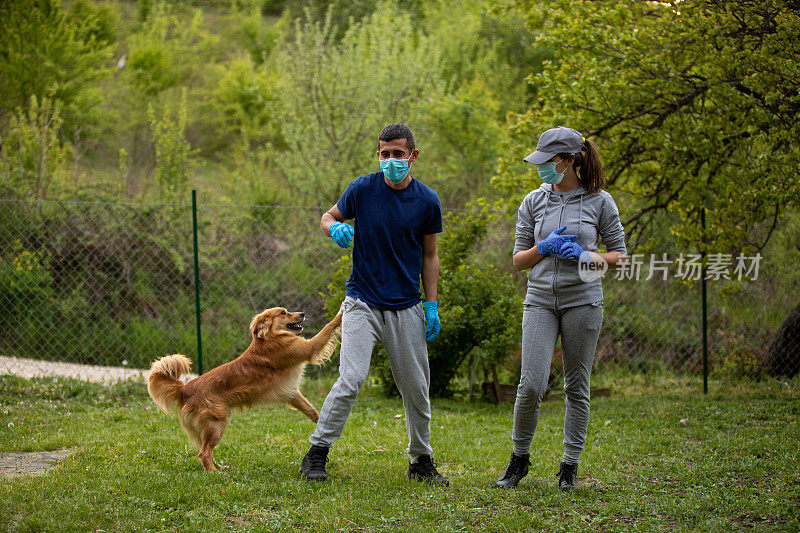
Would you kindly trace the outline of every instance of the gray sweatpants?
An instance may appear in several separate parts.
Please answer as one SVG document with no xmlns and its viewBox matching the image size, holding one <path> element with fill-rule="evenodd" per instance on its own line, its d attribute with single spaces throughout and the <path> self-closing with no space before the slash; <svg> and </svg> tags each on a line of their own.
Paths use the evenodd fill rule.
<svg viewBox="0 0 800 533">
<path fill-rule="evenodd" d="M 431 455 L 430 438 L 430 424 L 431 414 L 429 398 L 430 376 L 425 332 L 424 314 L 421 303 L 407 309 L 396 311 L 374 309 L 363 301 L 347 296 L 343 304 L 339 377 L 327 397 L 322 407 L 315 431 L 308 441 L 313 445 L 329 447 L 339 438 L 361 388 L 367 377 L 372 352 L 376 342 L 381 342 L 387 352 L 394 379 L 403 399 L 409 443 L 409 453 L 413 462 L 421 455 Z"/>
<path fill-rule="evenodd" d="M 515 404 L 513 433 L 514 451 L 516 455 L 528 454 L 537 424 L 541 400 L 547 388 L 552 357 L 558 336 L 561 335 L 565 384 L 566 409 L 564 425 L 564 448 L 563 461 L 576 464 L 585 441 L 588 425 L 590 405 L 590 376 L 597 342 L 603 319 L 603 309 L 602 302 L 557 310 L 534 306 L 525 306 L 523 314 L 521 377 Z"/>
</svg>

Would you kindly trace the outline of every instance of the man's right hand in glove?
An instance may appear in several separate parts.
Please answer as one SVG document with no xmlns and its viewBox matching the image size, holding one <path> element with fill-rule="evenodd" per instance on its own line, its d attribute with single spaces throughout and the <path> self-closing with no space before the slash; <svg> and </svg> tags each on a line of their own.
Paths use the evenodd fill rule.
<svg viewBox="0 0 800 533">
<path fill-rule="evenodd" d="M 352 243 L 354 232 L 354 228 L 350 225 L 338 221 L 331 224 L 329 228 L 330 236 L 337 245 L 342 248 L 348 248 Z"/>
</svg>

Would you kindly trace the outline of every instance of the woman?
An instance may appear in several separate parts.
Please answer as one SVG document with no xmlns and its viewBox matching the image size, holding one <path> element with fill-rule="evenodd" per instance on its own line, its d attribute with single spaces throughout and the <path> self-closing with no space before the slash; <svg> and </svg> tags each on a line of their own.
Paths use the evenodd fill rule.
<svg viewBox="0 0 800 533">
<path fill-rule="evenodd" d="M 603 316 L 603 293 L 596 267 L 614 267 L 625 258 L 626 249 L 617 207 L 610 194 L 603 190 L 604 174 L 595 145 L 573 128 L 559 127 L 545 131 L 539 138 L 536 151 L 523 159 L 537 166 L 538 175 L 544 183 L 526 196 L 519 209 L 513 263 L 516 270 L 530 269 L 523 319 L 521 376 L 514 409 L 513 450 L 509 466 L 495 485 L 499 487 L 514 487 L 528 472 L 530 447 L 537 423 L 541 399 L 547 388 L 551 361 L 557 339 L 561 335 L 565 382 L 566 412 L 564 426 L 564 452 L 558 475 L 560 489 L 565 490 L 576 488 L 578 459 L 587 433 L 590 399 L 590 373 Z M 599 237 L 608 250 L 605 254 L 596 252 Z"/>
</svg>

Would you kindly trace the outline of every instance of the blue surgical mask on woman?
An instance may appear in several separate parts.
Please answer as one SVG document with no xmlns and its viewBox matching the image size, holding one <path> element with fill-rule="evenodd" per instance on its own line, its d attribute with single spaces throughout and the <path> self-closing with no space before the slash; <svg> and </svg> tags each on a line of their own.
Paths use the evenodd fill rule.
<svg viewBox="0 0 800 533">
<path fill-rule="evenodd" d="M 410 159 L 387 158 L 389 159 L 380 160 L 380 168 L 388 180 L 393 183 L 400 183 L 408 175 L 410 164 Z"/>
<path fill-rule="evenodd" d="M 558 163 L 564 160 L 563 159 L 556 162 L 548 162 L 536 165 L 538 174 L 540 178 L 543 182 L 555 185 L 560 183 L 564 177 L 564 173 L 558 173 L 555 169 Z"/>
</svg>

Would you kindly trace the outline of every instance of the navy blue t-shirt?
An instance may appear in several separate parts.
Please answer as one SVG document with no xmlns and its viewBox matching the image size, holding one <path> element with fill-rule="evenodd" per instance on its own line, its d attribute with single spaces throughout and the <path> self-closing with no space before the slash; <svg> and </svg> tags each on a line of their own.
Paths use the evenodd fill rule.
<svg viewBox="0 0 800 533">
<path fill-rule="evenodd" d="M 355 219 L 353 267 L 346 285 L 346 295 L 360 299 L 375 308 L 386 310 L 400 310 L 414 306 L 421 301 L 419 290 L 423 253 L 423 236 L 442 232 L 442 222 L 440 201 L 436 192 L 415 179 L 403 190 L 395 190 L 385 183 L 383 172 L 378 172 L 357 178 L 350 183 L 336 204 L 344 219 Z"/>
</svg>

